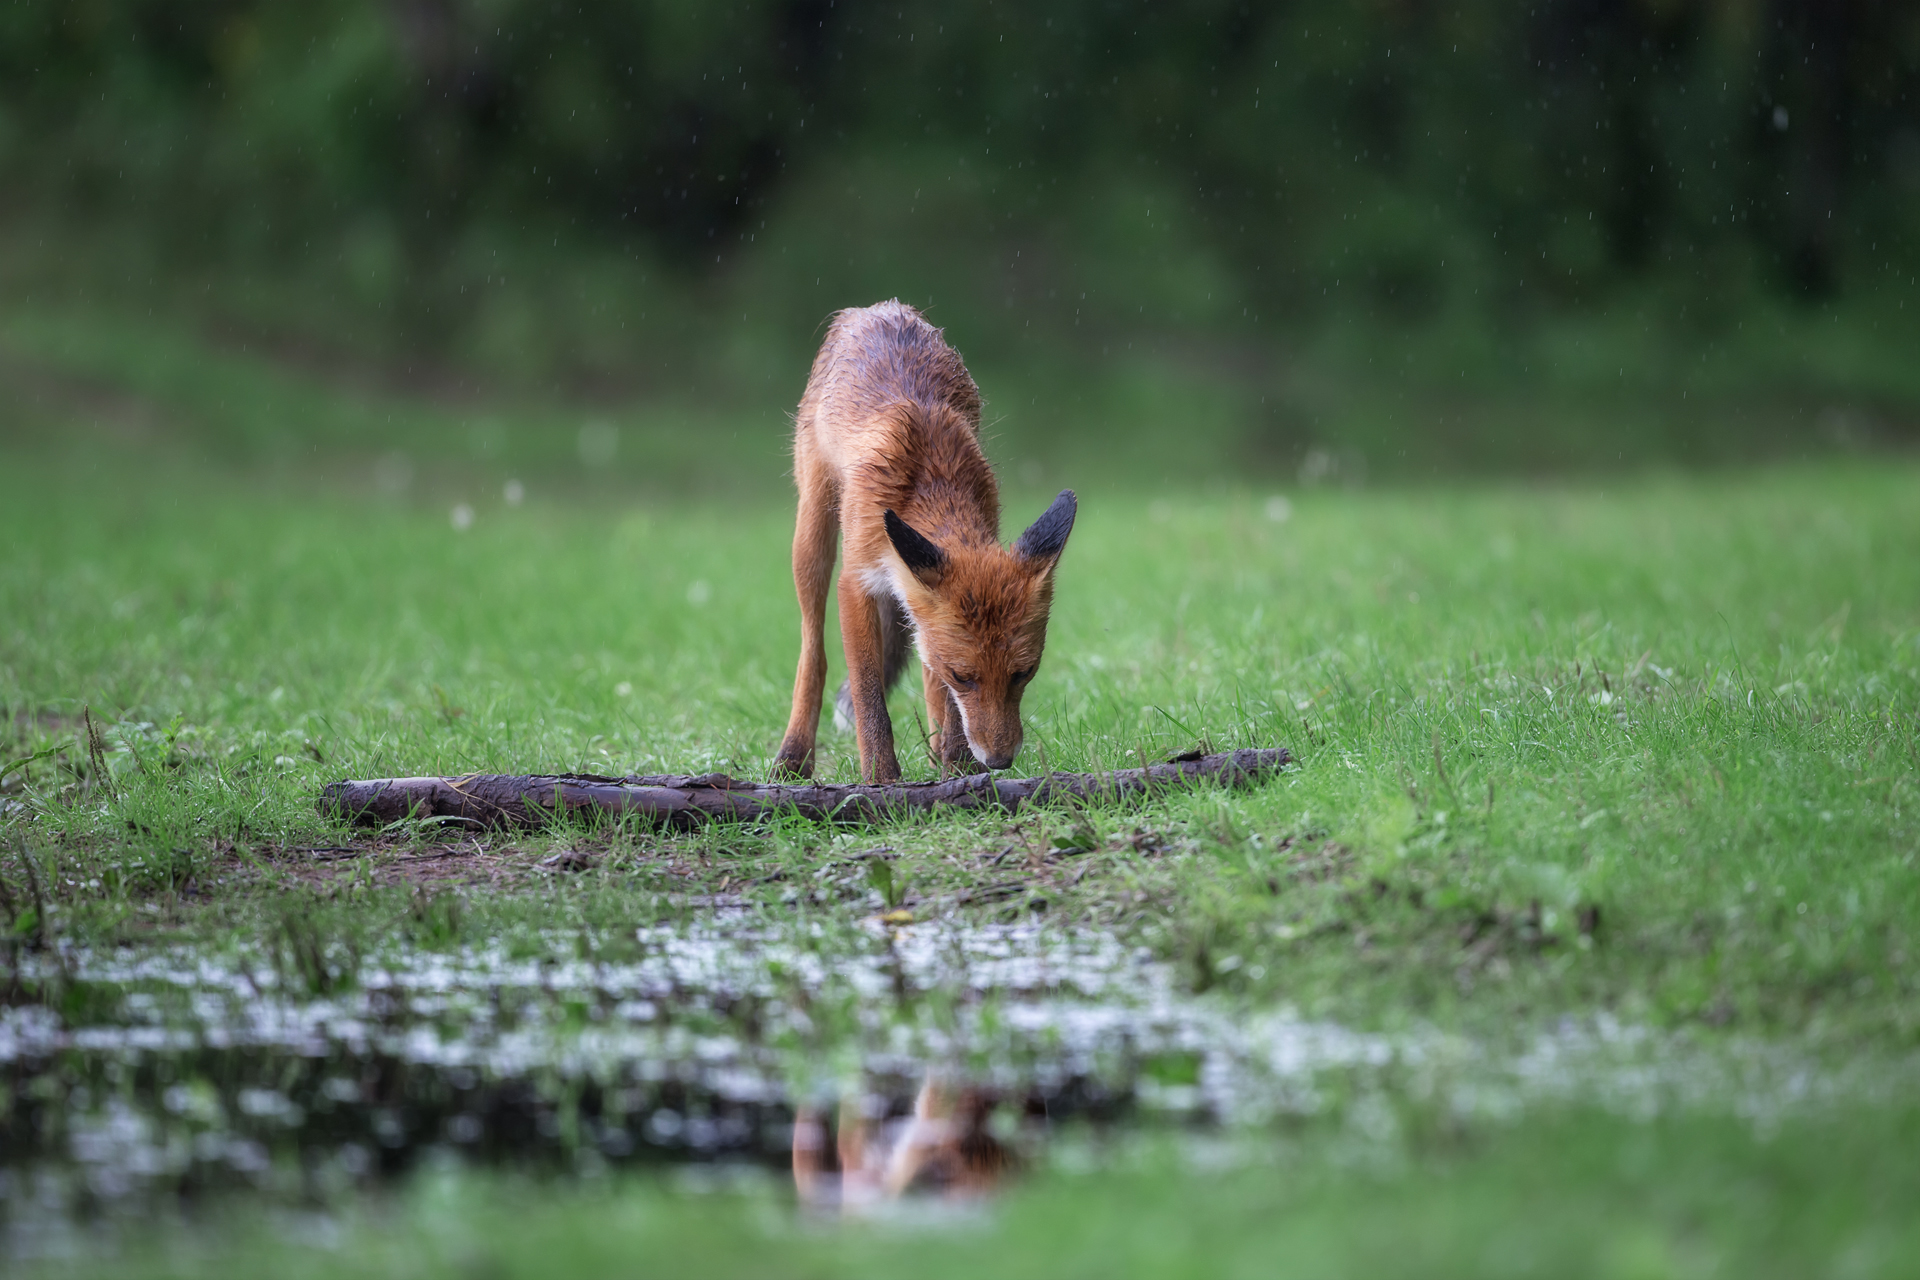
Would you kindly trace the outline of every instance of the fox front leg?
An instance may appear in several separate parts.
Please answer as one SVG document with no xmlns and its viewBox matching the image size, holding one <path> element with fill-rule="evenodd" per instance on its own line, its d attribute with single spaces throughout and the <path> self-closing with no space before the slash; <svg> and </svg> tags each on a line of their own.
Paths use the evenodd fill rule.
<svg viewBox="0 0 1920 1280">
<path fill-rule="evenodd" d="M 802 449 L 797 457 L 799 499 L 792 553 L 792 564 L 801 625 L 801 649 L 797 666 L 790 718 L 772 770 L 775 777 L 810 778 L 814 772 L 816 740 L 827 668 L 824 634 L 826 601 L 831 584 L 839 534 L 835 492 L 825 470 L 811 450 Z"/>
<path fill-rule="evenodd" d="M 841 623 L 863 782 L 876 785 L 897 782 L 900 776 L 891 722 L 886 707 L 883 618 L 880 610 L 857 577 L 843 573 L 838 588 Z"/>
<path fill-rule="evenodd" d="M 950 690 L 931 665 L 922 660 L 923 685 L 930 730 L 930 753 L 942 776 L 977 773 L 984 770 L 968 744 L 961 715 Z"/>
</svg>

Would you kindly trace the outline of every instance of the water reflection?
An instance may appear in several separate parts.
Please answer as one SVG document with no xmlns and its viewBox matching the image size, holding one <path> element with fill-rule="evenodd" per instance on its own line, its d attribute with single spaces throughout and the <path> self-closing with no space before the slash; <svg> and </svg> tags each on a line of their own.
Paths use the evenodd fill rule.
<svg viewBox="0 0 1920 1280">
<path fill-rule="evenodd" d="M 1063 1041 L 1061 1012 L 1142 991 L 1142 965 L 1109 937 L 1003 927 L 888 935 L 851 954 L 801 931 L 645 929 L 621 939 L 557 935 L 545 952 L 393 950 L 328 967 L 324 984 L 263 954 L 164 947 L 20 955 L 12 1004 L 0 1003 L 0 1217 L 10 1238 L 101 1213 L 234 1191 L 308 1204 L 443 1160 L 580 1173 L 674 1163 L 743 1162 L 771 1170 L 792 1168 L 794 1133 L 809 1118 L 791 1081 L 856 1064 L 868 1119 L 846 1128 L 856 1188 L 889 1186 L 878 1151 L 912 1184 L 976 1185 L 990 1162 L 1012 1150 L 993 1117 L 1029 1105 L 1102 1123 L 1126 1112 L 1133 1057 L 1153 1042 L 1152 1020 L 1100 1019 Z M 927 1062 L 974 1050 L 980 1086 L 946 1086 L 923 1079 Z M 840 1184 L 837 1144 L 829 1171 Z"/>
<path fill-rule="evenodd" d="M 913 1193 L 950 1201 L 974 1201 L 998 1189 L 1022 1164 L 1021 1147 L 1031 1147 L 1046 1116 L 1045 1100 L 1034 1095 L 1024 1099 L 1016 1121 L 1003 1108 L 1003 1098 L 994 1090 L 962 1084 L 930 1072 L 921 1085 L 907 1114 L 888 1115 L 885 1098 L 867 1094 L 851 1096 L 839 1105 L 835 1132 L 829 1135 L 828 1110 L 804 1105 L 796 1112 L 792 1140 L 792 1169 L 797 1196 L 806 1205 L 855 1213 L 869 1210 Z M 1003 1121 L 1012 1132 L 997 1131 L 996 1121 Z"/>
<path fill-rule="evenodd" d="M 804 1203 L 859 1211 L 923 1189 L 944 1200 L 978 1198 L 1035 1158 L 1046 1126 L 1060 1122 L 1255 1127 L 1285 1115 L 1351 1115 L 1368 1142 L 1389 1142 L 1403 1101 L 1465 1118 L 1509 1116 L 1534 1103 L 1573 1100 L 1637 1115 L 1681 1105 L 1765 1119 L 1792 1110 L 1911 1097 L 1920 1058 L 1888 1054 L 1821 1063 L 1790 1045 L 1659 1032 L 1598 1018 L 1529 1029 L 1499 1043 L 1419 1027 L 1374 1033 L 1180 990 L 1173 970 L 1104 933 L 1032 926 L 918 925 L 861 942 L 730 922 L 596 938 L 554 934 L 533 956 L 485 948 L 448 952 L 394 948 L 328 970 L 324 984 L 266 954 L 159 947 L 20 956 L 0 1011 L 0 1214 L 10 1244 L 94 1213 L 229 1190 L 311 1204 L 436 1160 L 580 1173 L 679 1162 L 742 1162 L 790 1175 Z M 823 1094 L 822 1080 L 860 1083 Z"/>
</svg>

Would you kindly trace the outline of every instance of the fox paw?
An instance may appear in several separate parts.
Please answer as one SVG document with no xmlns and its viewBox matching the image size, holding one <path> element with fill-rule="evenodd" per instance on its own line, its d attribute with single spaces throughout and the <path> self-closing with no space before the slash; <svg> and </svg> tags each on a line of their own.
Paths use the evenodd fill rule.
<svg viewBox="0 0 1920 1280">
<path fill-rule="evenodd" d="M 776 781 L 788 780 L 797 781 L 811 780 L 814 769 L 814 752 L 811 748 L 790 750 L 784 745 L 774 760 L 770 772 L 771 778 Z"/>
</svg>

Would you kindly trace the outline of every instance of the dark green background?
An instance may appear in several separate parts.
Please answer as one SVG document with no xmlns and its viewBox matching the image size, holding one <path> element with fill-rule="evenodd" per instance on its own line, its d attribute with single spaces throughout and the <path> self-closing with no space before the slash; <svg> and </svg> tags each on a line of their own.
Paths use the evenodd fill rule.
<svg viewBox="0 0 1920 1280">
<path fill-rule="evenodd" d="M 623 406 L 698 401 L 766 412 L 793 400 L 825 313 L 894 294 L 929 308 L 981 371 L 990 401 L 1047 410 L 1020 430 L 1073 452 L 1104 424 L 1206 420 L 1202 469 L 1295 474 L 1316 451 L 1343 475 L 1712 460 L 1912 441 L 1920 389 L 1910 372 L 1920 243 L 1920 7 L 1872 0 L 1492 0 L 1251 4 L 797 2 L 669 5 L 556 0 L 25 1 L 0 8 L 0 277 L 19 305 L 94 304 L 189 318 L 195 330 L 325 371 L 372 369 L 407 392 L 519 393 Z"/>
</svg>

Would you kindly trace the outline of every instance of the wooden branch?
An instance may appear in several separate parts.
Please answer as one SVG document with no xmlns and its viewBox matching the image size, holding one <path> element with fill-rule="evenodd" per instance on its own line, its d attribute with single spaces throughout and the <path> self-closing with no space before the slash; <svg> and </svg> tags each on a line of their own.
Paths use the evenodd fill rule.
<svg viewBox="0 0 1920 1280">
<path fill-rule="evenodd" d="M 476 827 L 524 827 L 541 825 L 563 814 L 634 814 L 651 823 L 686 829 L 714 819 L 749 820 L 786 814 L 830 822 L 876 821 L 935 808 L 1016 810 L 1022 806 L 1066 797 L 1116 801 L 1210 780 L 1234 787 L 1254 783 L 1279 771 L 1291 759 L 1284 747 L 1181 757 L 1148 768 L 1015 779 L 976 774 L 935 782 L 886 785 L 757 784 L 720 774 L 611 777 L 584 774 L 429 777 L 344 781 L 327 785 L 318 802 L 323 815 L 370 827 L 408 818 L 438 818 Z"/>
</svg>

